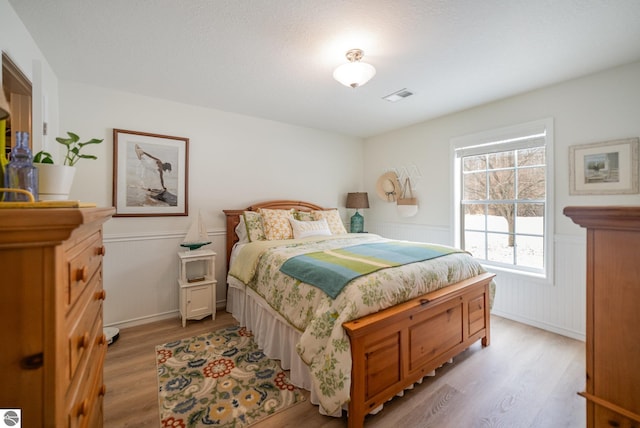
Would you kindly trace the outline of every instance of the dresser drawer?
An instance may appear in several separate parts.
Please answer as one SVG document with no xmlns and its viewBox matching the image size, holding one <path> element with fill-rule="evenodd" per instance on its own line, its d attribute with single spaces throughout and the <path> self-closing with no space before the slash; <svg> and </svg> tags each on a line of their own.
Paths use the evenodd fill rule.
<svg viewBox="0 0 640 428">
<path fill-rule="evenodd" d="M 620 428 L 640 428 L 640 421 L 635 421 L 605 407 L 594 404 L 594 426 L 603 428 L 607 427 Z"/>
<path fill-rule="evenodd" d="M 106 388 L 103 382 L 103 371 L 102 369 L 107 347 L 106 342 L 94 347 L 89 359 L 89 365 L 86 369 L 84 375 L 75 380 L 70 389 L 67 402 L 68 428 L 86 427 L 91 428 L 98 426 L 102 426 L 103 418 L 103 398 L 106 391 Z"/>
<path fill-rule="evenodd" d="M 68 280 L 66 305 L 67 309 L 71 307 L 82 293 L 100 267 L 104 253 L 104 247 L 102 243 L 102 233 L 98 231 L 79 243 L 67 252 L 69 259 L 67 264 L 68 268 L 67 276 Z"/>
<path fill-rule="evenodd" d="M 71 382 L 76 377 L 76 373 L 83 364 L 83 359 L 88 358 L 88 354 L 92 352 L 92 348 L 101 341 L 103 337 L 102 324 L 102 303 L 105 296 L 104 290 L 102 288 L 101 271 L 91 279 L 86 299 L 82 298 L 70 314 L 71 315 L 67 320 L 66 337 L 68 353 L 68 361 L 67 382 Z"/>
</svg>

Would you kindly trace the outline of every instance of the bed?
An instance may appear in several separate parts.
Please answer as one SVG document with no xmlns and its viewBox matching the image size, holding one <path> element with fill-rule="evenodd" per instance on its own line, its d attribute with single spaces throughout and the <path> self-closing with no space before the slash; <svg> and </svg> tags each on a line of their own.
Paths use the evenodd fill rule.
<svg viewBox="0 0 640 428">
<path fill-rule="evenodd" d="M 467 253 L 457 252 L 414 263 L 382 268 L 350 280 L 334 299 L 316 288 L 279 271 L 288 260 L 323 252 L 334 253 L 343 249 L 376 245 L 399 245 L 405 243 L 386 239 L 374 234 L 338 234 L 304 237 L 300 239 L 256 239 L 249 243 L 244 235 L 240 243 L 236 229 L 243 233 L 246 225 L 238 226 L 251 213 L 288 212 L 294 216 L 330 217 L 338 211 L 302 201 L 278 200 L 262 202 L 240 210 L 225 210 L 227 231 L 226 240 L 228 274 L 227 309 L 241 323 L 253 331 L 257 342 L 268 356 L 281 360 L 283 368 L 290 370 L 291 383 L 309 390 L 312 403 L 318 404 L 321 413 L 339 417 L 347 407 L 349 427 L 362 427 L 367 414 L 376 412 L 389 400 L 427 375 L 479 340 L 484 347 L 490 344 L 490 307 L 494 291 L 493 274 L 487 272 Z"/>
</svg>

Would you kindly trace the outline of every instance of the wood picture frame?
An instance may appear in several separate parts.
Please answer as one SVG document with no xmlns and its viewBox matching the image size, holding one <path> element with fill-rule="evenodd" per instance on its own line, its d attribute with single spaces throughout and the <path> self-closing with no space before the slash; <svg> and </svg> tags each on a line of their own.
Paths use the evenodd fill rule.
<svg viewBox="0 0 640 428">
<path fill-rule="evenodd" d="M 639 194 L 638 170 L 639 138 L 629 138 L 589 144 L 569 146 L 570 174 L 570 195 L 596 195 L 619 194 Z"/>
<path fill-rule="evenodd" d="M 163 135 L 119 129 L 113 129 L 113 204 L 116 209 L 115 217 L 178 216 L 188 216 L 188 138 Z"/>
</svg>

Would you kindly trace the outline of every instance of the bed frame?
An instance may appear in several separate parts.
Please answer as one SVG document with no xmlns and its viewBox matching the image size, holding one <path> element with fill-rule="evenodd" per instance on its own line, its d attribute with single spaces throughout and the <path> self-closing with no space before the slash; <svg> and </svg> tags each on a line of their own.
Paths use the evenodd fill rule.
<svg viewBox="0 0 640 428">
<path fill-rule="evenodd" d="M 490 344 L 490 324 L 489 285 L 495 274 L 485 273 L 381 311 L 343 324 L 351 342 L 352 370 L 348 422 L 348 428 L 362 427 L 366 415 L 466 349 L 479 339 L 484 347 Z M 304 211 L 327 209 L 308 202 L 287 200 L 277 200 L 259 203 L 242 210 L 225 210 L 227 230 L 227 270 L 232 247 L 238 239 L 235 230 L 243 211 L 255 211 L 259 208 L 274 209 L 294 209 Z"/>
</svg>

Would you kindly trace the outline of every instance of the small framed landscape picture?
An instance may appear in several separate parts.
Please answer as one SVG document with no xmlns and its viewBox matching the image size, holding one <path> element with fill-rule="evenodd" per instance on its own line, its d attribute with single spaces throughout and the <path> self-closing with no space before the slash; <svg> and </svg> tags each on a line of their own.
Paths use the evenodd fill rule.
<svg viewBox="0 0 640 428">
<path fill-rule="evenodd" d="M 569 146 L 570 172 L 570 195 L 577 195 L 635 194 L 639 193 L 638 172 L 638 164 L 639 138 L 631 138 L 591 144 Z"/>
<path fill-rule="evenodd" d="M 113 203 L 116 209 L 115 217 L 154 216 L 188 216 L 188 138 L 161 135 L 117 129 L 113 129 L 114 154 L 113 159 Z"/>
</svg>

